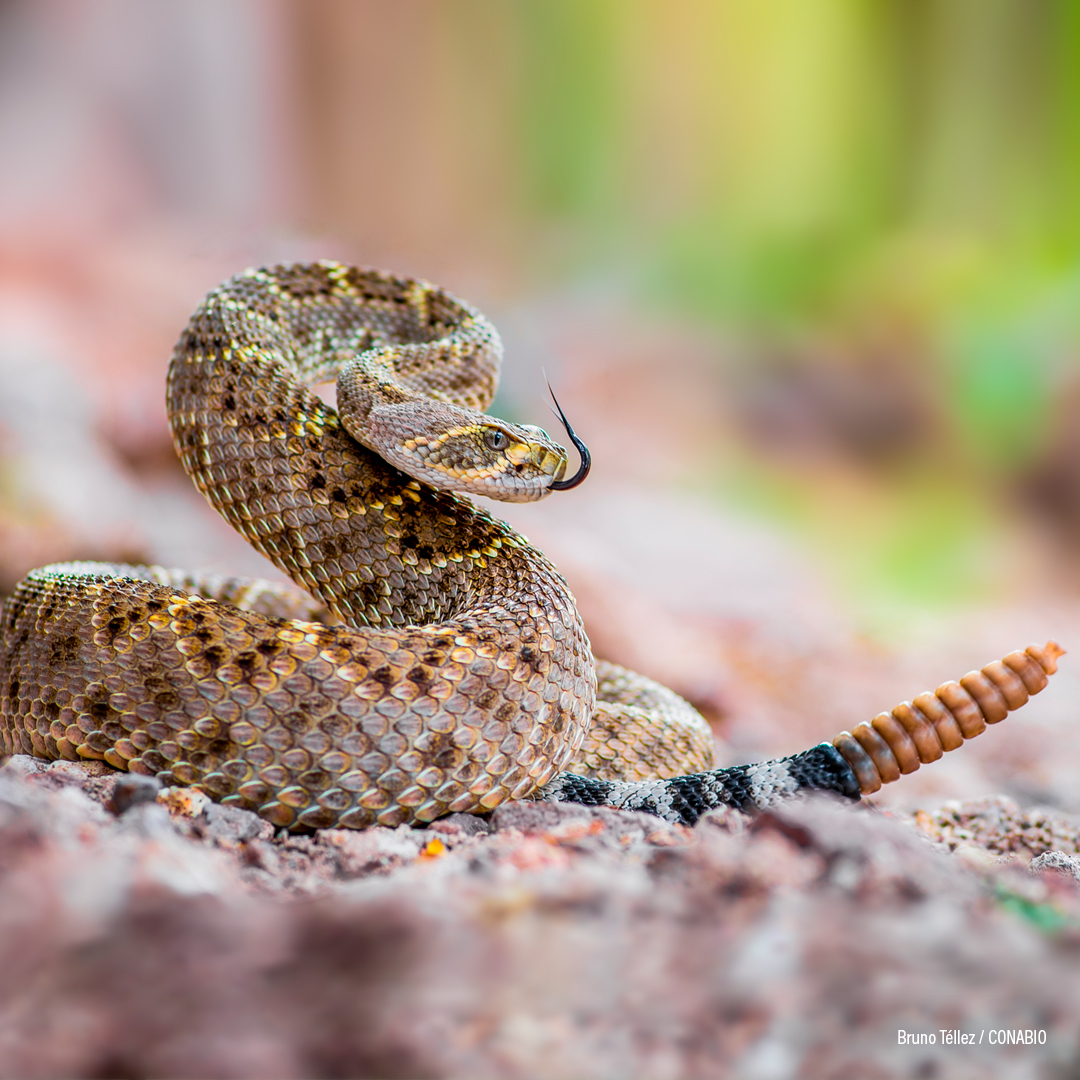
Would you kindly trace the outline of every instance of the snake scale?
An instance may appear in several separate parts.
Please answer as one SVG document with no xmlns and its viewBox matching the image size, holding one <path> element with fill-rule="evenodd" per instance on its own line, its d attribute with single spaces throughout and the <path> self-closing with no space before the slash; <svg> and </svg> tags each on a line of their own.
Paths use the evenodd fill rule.
<svg viewBox="0 0 1080 1080">
<path fill-rule="evenodd" d="M 486 416 L 497 382 L 502 344 L 482 314 L 435 285 L 382 272 L 323 262 L 244 271 L 209 293 L 176 345 L 168 377 L 167 410 L 182 464 L 215 508 L 299 587 L 141 567 L 70 563 L 31 572 L 0 612 L 0 750 L 55 759 L 95 759 L 175 785 L 189 785 L 291 830 L 426 822 L 453 811 L 484 813 L 509 799 L 538 798 L 642 810 L 690 825 L 711 807 L 759 808 L 811 788 L 855 798 L 955 747 L 1044 686 L 1059 650 L 1032 647 L 798 755 L 752 765 L 713 770 L 711 733 L 698 714 L 667 688 L 595 658 L 565 581 L 539 550 L 467 498 L 470 493 L 527 502 L 576 485 L 588 470 L 587 451 L 561 416 L 583 464 L 567 481 L 567 453 L 541 429 Z M 310 388 L 336 377 L 338 409 L 326 405 Z"/>
</svg>

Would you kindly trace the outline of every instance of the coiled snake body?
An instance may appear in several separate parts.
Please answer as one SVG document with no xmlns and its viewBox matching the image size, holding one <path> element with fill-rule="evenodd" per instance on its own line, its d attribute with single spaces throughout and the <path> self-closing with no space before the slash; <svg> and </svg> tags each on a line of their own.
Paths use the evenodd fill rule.
<svg viewBox="0 0 1080 1080">
<path fill-rule="evenodd" d="M 168 382 L 168 408 L 177 450 L 194 482 L 233 526 L 305 591 L 144 567 L 66 564 L 32 572 L 5 604 L 0 622 L 0 750 L 52 758 L 89 758 L 190 786 L 291 829 L 424 822 L 453 811 L 484 812 L 511 798 L 540 797 L 641 809 L 690 824 L 711 805 L 761 806 L 809 787 L 855 797 L 891 776 L 902 737 L 878 745 L 859 731 L 780 761 L 713 771 L 710 730 L 689 706 L 664 688 L 593 657 L 572 597 L 554 567 L 526 539 L 449 489 L 524 502 L 565 487 L 566 453 L 539 428 L 504 423 L 483 414 L 495 391 L 501 350 L 495 330 L 477 311 L 432 285 L 379 272 L 321 263 L 247 271 L 210 293 L 176 345 Z M 337 376 L 339 412 L 324 404 L 308 387 Z M 922 740 L 914 764 L 935 757 Z"/>
</svg>

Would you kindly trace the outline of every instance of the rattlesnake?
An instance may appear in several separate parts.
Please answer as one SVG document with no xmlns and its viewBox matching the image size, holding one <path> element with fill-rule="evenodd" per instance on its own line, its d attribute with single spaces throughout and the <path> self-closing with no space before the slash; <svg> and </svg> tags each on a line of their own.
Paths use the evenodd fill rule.
<svg viewBox="0 0 1080 1080">
<path fill-rule="evenodd" d="M 810 788 L 854 798 L 952 748 L 1041 688 L 1054 665 L 1056 645 L 1017 654 L 827 743 L 779 761 L 713 770 L 711 733 L 697 712 L 670 691 L 616 666 L 595 661 L 568 586 L 541 552 L 457 491 L 526 502 L 576 485 L 588 470 L 588 453 L 561 417 L 583 460 L 576 476 L 566 481 L 567 453 L 540 428 L 505 423 L 483 414 L 495 392 L 502 346 L 492 325 L 469 305 L 425 282 L 326 262 L 243 272 L 209 293 L 179 340 L 169 372 L 167 401 L 175 445 L 189 475 L 223 516 L 302 589 L 143 567 L 67 563 L 31 573 L 16 589 L 0 617 L 0 750 L 56 758 L 90 758 L 187 786 L 292 829 L 430 821 L 451 811 L 485 812 L 508 799 L 541 798 L 643 810 L 688 824 L 712 806 L 758 807 Z M 337 412 L 308 388 L 337 376 Z"/>
</svg>

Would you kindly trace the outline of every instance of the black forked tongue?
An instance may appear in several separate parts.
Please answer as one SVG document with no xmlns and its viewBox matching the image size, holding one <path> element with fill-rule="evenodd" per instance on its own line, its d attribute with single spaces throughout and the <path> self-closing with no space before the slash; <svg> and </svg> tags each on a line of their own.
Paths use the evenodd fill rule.
<svg viewBox="0 0 1080 1080">
<path fill-rule="evenodd" d="M 586 445 L 576 434 L 564 414 L 549 384 L 548 388 L 554 402 L 558 417 L 563 425 L 568 436 L 580 455 L 580 465 L 578 471 L 570 479 L 550 483 L 550 490 L 563 491 L 571 489 L 581 484 L 588 476 L 591 466 L 591 455 Z"/>
</svg>

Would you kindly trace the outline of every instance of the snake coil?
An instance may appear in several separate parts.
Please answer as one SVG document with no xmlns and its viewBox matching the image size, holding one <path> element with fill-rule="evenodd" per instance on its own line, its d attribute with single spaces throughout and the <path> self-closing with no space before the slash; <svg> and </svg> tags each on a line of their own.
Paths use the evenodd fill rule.
<svg viewBox="0 0 1080 1080">
<path fill-rule="evenodd" d="M 174 352 L 166 393 L 174 441 L 186 471 L 223 517 L 296 584 L 290 587 L 149 567 L 71 563 L 29 573 L 0 611 L 0 752 L 94 761 L 186 785 L 289 829 L 425 823 L 451 811 L 483 813 L 510 799 L 533 798 L 641 810 L 689 825 L 711 807 L 759 808 L 807 790 L 827 790 L 855 800 L 977 734 L 1042 688 L 1061 650 L 1053 643 L 1010 656 L 807 751 L 783 759 L 714 770 L 712 732 L 691 705 L 649 680 L 595 659 L 567 584 L 540 551 L 460 493 L 529 502 L 580 484 L 589 470 L 589 453 L 560 413 L 582 463 L 567 479 L 568 454 L 541 429 L 487 416 L 497 383 L 502 348 L 495 330 L 478 311 L 433 284 L 325 261 L 246 271 L 213 290 L 193 315 Z M 336 376 L 339 408 L 326 406 L 310 388 Z"/>
</svg>

